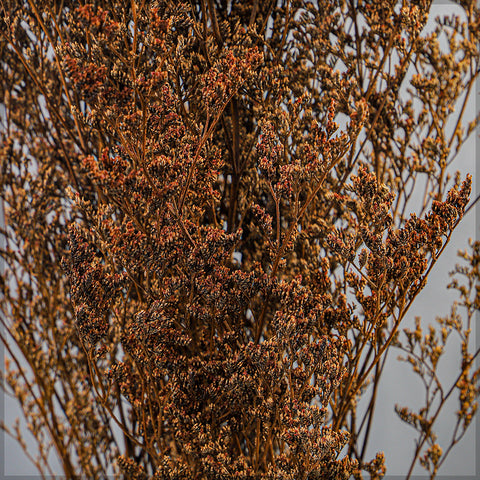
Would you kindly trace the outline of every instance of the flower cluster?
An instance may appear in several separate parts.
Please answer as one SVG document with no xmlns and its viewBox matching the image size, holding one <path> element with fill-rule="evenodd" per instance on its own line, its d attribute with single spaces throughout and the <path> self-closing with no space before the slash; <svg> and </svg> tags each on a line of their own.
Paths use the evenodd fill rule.
<svg viewBox="0 0 480 480">
<path fill-rule="evenodd" d="M 384 455 L 366 456 L 385 356 L 396 345 L 428 386 L 427 405 L 418 411 L 398 407 L 399 416 L 420 435 L 413 458 L 435 475 L 451 448 L 442 448 L 434 432 L 435 409 L 453 395 L 458 396 L 457 427 L 451 445 L 457 444 L 476 412 L 479 392 L 470 335 L 455 309 L 434 328 L 418 324 L 401 339 L 402 323 L 468 207 L 472 179 L 448 176 L 458 149 L 477 124 L 462 127 L 465 104 L 479 68 L 479 12 L 471 1 L 462 3 L 467 22 L 457 15 L 437 23 L 436 33 L 424 33 L 430 3 L 406 0 L 400 9 L 389 3 L 312 1 L 242 2 L 182 1 L 61 3 L 48 0 L 11 5 L 2 11 L 0 26 L 2 111 L 0 189 L 7 224 L 0 254 L 6 266 L 0 304 L 5 330 L 0 336 L 10 360 L 4 379 L 17 398 L 40 449 L 35 464 L 45 477 L 50 476 L 50 448 L 57 452 L 66 477 L 104 478 L 110 474 L 138 479 L 307 480 L 381 478 L 385 473 Z M 480 303 L 476 289 L 480 246 L 475 244 L 454 282 L 470 323 Z M 443 389 L 436 374 L 452 333 L 461 340 L 459 374 L 450 390 Z M 25 446 L 19 429 L 9 431 Z"/>
</svg>

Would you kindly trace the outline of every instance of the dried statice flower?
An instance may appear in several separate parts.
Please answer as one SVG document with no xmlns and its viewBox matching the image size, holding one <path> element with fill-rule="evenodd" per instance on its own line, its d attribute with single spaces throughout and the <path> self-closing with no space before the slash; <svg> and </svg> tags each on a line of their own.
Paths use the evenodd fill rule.
<svg viewBox="0 0 480 480">
<path fill-rule="evenodd" d="M 477 123 L 462 124 L 466 102 L 479 72 L 480 12 L 472 0 L 459 2 L 464 18 L 454 14 L 438 20 L 433 33 L 424 30 L 431 8 L 429 1 L 382 2 L 238 1 L 61 2 L 3 1 L 0 16 L 1 79 L 0 186 L 7 227 L 2 229 L 2 339 L 8 359 L 4 385 L 18 400 L 38 447 L 38 457 L 30 457 L 43 476 L 51 476 L 50 453 L 55 450 L 65 478 L 124 478 L 173 480 L 254 479 L 380 479 L 386 471 L 384 454 L 365 457 L 386 353 L 395 345 L 429 386 L 427 405 L 417 412 L 400 406 L 396 413 L 420 433 L 411 467 L 418 461 L 434 476 L 475 415 L 479 391 L 468 325 L 464 325 L 456 309 L 465 308 L 469 323 L 480 306 L 474 287 L 478 276 L 478 245 L 463 255 L 468 265 L 457 268 L 459 304 L 435 327 L 402 331 L 402 323 L 468 208 L 472 177 L 450 179 L 448 167 Z M 447 396 L 435 372 L 453 332 L 461 337 L 459 375 Z M 434 432 L 435 409 L 456 393 L 458 427 L 450 444 L 443 445 Z M 21 428 L 4 426 L 26 449 Z M 371 396 L 364 411 L 358 403 L 362 395 Z"/>
</svg>

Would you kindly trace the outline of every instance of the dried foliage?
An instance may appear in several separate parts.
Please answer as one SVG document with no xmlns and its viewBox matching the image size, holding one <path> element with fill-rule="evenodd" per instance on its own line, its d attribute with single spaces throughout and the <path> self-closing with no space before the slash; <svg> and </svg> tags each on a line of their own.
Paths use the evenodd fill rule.
<svg viewBox="0 0 480 480">
<path fill-rule="evenodd" d="M 472 179 L 447 174 L 459 150 L 476 125 L 462 120 L 479 68 L 480 14 L 473 0 L 458 1 L 463 13 L 437 19 L 434 29 L 424 29 L 432 7 L 431 1 L 355 1 L 245 0 L 93 2 L 3 0 L 1 4 L 0 44 L 2 73 L 1 190 L 7 227 L 3 229 L 2 338 L 7 354 L 6 387 L 19 401 L 40 451 L 33 460 L 44 477 L 51 475 L 48 453 L 54 449 L 67 478 L 202 479 L 380 479 L 386 471 L 383 454 L 366 459 L 366 449 L 386 353 L 395 346 L 405 351 L 405 357 L 426 383 L 428 404 L 417 413 L 398 406 L 399 416 L 420 431 L 415 457 L 433 476 L 471 422 L 479 394 L 470 331 L 475 311 L 479 309 L 478 287 L 479 244 L 464 255 L 471 266 L 457 268 L 467 284 L 455 281 L 467 319 L 455 309 L 424 335 L 421 323 L 402 340 L 402 323 L 468 206 Z M 450 390 L 443 387 L 436 369 L 447 339 L 456 331 L 462 340 L 459 376 Z M 442 406 L 453 394 L 459 397 L 458 424 L 450 443 L 441 449 L 432 428 Z M 365 412 L 356 407 L 362 394 L 371 397 Z M 8 431 L 22 443 L 20 427 Z"/>
</svg>

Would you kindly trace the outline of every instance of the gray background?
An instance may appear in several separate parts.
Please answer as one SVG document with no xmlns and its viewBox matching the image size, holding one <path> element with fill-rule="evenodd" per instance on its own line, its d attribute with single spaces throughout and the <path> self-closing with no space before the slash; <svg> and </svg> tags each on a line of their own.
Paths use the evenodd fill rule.
<svg viewBox="0 0 480 480">
<path fill-rule="evenodd" d="M 387 480 L 404 479 L 413 455 L 416 432 L 410 427 L 398 419 L 393 410 L 395 404 L 412 407 L 422 404 L 424 390 L 418 377 L 413 374 L 407 364 L 397 361 L 396 357 L 400 352 L 392 350 L 389 355 L 388 361 L 379 387 L 376 414 L 373 422 L 367 457 L 374 458 L 376 451 L 384 451 L 387 459 Z M 436 316 L 446 316 L 450 311 L 452 302 L 457 298 L 454 292 L 446 290 L 446 286 L 450 280 L 448 275 L 457 261 L 457 249 L 466 249 L 469 238 L 477 238 L 478 226 L 480 222 L 480 207 L 471 210 L 454 233 L 450 244 L 432 271 L 427 284 L 412 308 L 404 326 L 413 326 L 413 316 L 421 316 L 424 328 L 434 321 Z M 476 460 L 479 455 L 480 438 L 479 415 L 460 444 L 453 450 L 440 471 L 439 480 L 456 479 L 480 479 L 480 473 Z M 40 478 L 35 468 L 15 441 L 1 432 L 0 437 L 0 479 Z M 480 141 L 478 136 L 472 136 L 464 147 L 453 168 L 474 174 L 474 188 L 472 198 L 476 197 L 480 191 L 480 181 L 476 175 L 477 157 L 480 150 Z M 448 441 L 458 403 L 452 402 L 440 418 L 437 424 L 438 443 L 441 445 Z M 15 417 L 21 417 L 21 412 L 15 399 L 0 393 L 0 410 L 6 423 L 10 425 Z M 458 372 L 458 345 L 452 344 L 449 353 L 440 365 L 446 381 Z M 478 98 L 480 90 L 479 80 L 470 98 L 470 106 L 464 123 L 473 118 L 480 105 Z M 450 13 L 458 8 L 446 1 L 438 1 L 432 11 L 434 16 Z M 417 465 L 415 479 L 427 479 L 428 477 L 423 469 Z M 25 437 L 35 457 L 35 443 L 26 430 Z M 61 472 L 58 461 L 52 457 L 52 467 L 54 472 Z M 475 331 L 476 345 L 480 345 L 480 327 Z M 0 348 L 0 355 L 4 356 L 3 344 Z"/>
</svg>

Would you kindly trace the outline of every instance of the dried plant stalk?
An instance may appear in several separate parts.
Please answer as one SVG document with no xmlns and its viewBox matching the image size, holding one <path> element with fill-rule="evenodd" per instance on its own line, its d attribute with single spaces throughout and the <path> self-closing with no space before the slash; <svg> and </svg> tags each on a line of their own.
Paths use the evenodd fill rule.
<svg viewBox="0 0 480 480">
<path fill-rule="evenodd" d="M 463 14 L 438 19 L 431 34 L 425 29 L 432 2 L 234 1 L 61 2 L 57 1 L 2 1 L 0 31 L 2 108 L 0 189 L 5 211 L 1 310 L 3 327 L 0 335 L 7 353 L 6 388 L 16 396 L 40 451 L 33 461 L 43 476 L 52 475 L 48 453 L 54 449 L 66 478 L 243 479 L 317 479 L 380 478 L 386 473 L 383 453 L 370 460 L 365 454 L 387 351 L 398 346 L 427 384 L 429 404 L 417 413 L 398 406 L 399 416 L 420 431 L 409 477 L 417 460 L 434 476 L 453 446 L 461 439 L 477 408 L 478 388 L 469 324 L 479 303 L 471 298 L 478 275 L 478 245 L 466 257 L 471 267 L 458 270 L 468 278 L 468 286 L 458 287 L 469 320 L 465 326 L 455 311 L 425 336 L 420 324 L 401 341 L 402 323 L 469 205 L 472 177 L 450 176 L 452 162 L 477 123 L 462 120 L 479 70 L 480 15 L 473 0 L 458 2 Z M 456 392 L 459 396 L 458 425 L 449 445 L 442 450 L 434 433 L 434 397 L 441 394 L 440 407 Z M 457 331 L 463 341 L 459 377 L 450 390 L 444 390 L 435 369 L 451 331 Z M 365 411 L 356 410 L 360 395 L 372 396 Z M 26 448 L 19 429 L 8 430 Z"/>
</svg>

